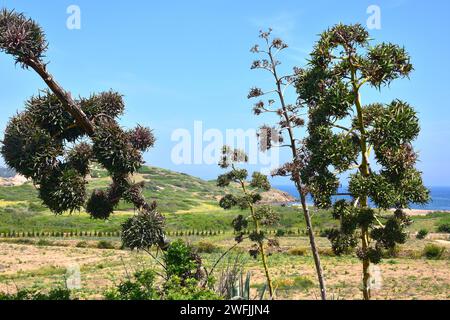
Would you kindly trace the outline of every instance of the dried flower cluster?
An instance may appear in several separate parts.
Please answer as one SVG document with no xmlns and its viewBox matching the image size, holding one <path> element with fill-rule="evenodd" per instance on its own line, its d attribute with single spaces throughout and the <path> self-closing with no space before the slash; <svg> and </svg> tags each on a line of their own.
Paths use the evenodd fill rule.
<svg viewBox="0 0 450 320">
<path fill-rule="evenodd" d="M 385 43 L 371 47 L 368 32 L 360 25 L 337 25 L 322 34 L 313 51 L 308 68 L 299 75 L 296 85 L 300 101 L 309 107 L 308 137 L 306 141 L 309 160 L 302 172 L 302 177 L 307 183 L 317 206 L 321 208 L 333 207 L 333 217 L 340 221 L 340 228 L 331 231 L 328 236 L 337 255 L 355 249 L 363 264 L 365 300 L 370 298 L 370 263 L 379 263 L 384 249 L 392 249 L 397 243 L 404 243 L 406 236 L 403 229 L 410 222 L 401 211 L 412 203 L 425 204 L 429 199 L 429 192 L 423 185 L 421 173 L 415 169 L 417 157 L 412 146 L 420 131 L 417 115 L 413 108 L 405 102 L 397 100 L 387 104 L 362 105 L 361 90 L 365 85 L 378 89 L 401 77 L 407 77 L 413 69 L 408 55 L 404 49 L 396 45 Z M 332 196 L 338 193 L 341 173 L 356 170 L 349 178 L 349 191 L 352 201 L 342 201 L 332 204 Z M 397 208 L 397 212 L 387 218 L 371 207 L 370 203 L 381 209 Z M 371 150 L 380 169 L 376 171 L 370 163 Z"/>
<path fill-rule="evenodd" d="M 242 192 L 238 195 L 230 193 L 224 196 L 219 203 L 223 209 L 228 210 L 238 206 L 242 210 L 248 210 L 250 214 L 246 216 L 242 215 L 238 215 L 233 221 L 232 225 L 236 233 L 235 239 L 238 244 L 245 240 L 245 235 L 250 229 L 249 238 L 253 243 L 249 251 L 250 255 L 255 258 L 261 257 L 261 259 L 265 273 L 270 296 L 272 297 L 274 293 L 272 282 L 267 263 L 267 257 L 273 251 L 278 249 L 279 245 L 277 240 L 268 238 L 267 233 L 264 228 L 276 225 L 279 221 L 279 216 L 270 206 L 260 205 L 257 203 L 263 199 L 259 191 L 267 191 L 271 189 L 267 176 L 255 171 L 249 184 L 247 183 L 248 175 L 247 170 L 237 168 L 238 164 L 247 162 L 247 157 L 241 150 L 234 150 L 229 147 L 225 146 L 222 153 L 222 158 L 228 160 L 225 162 L 221 161 L 220 166 L 225 169 L 231 167 L 231 171 L 219 176 L 217 180 L 217 186 L 226 188 L 232 183 L 237 184 Z"/>
<path fill-rule="evenodd" d="M 118 93 L 110 91 L 75 100 L 57 84 L 47 70 L 43 60 L 47 45 L 44 33 L 37 23 L 14 11 L 2 10 L 0 14 L 0 51 L 10 54 L 24 68 L 30 67 L 38 73 L 50 88 L 29 99 L 26 103 L 25 110 L 13 117 L 8 123 L 2 145 L 1 152 L 7 165 L 34 182 L 39 187 L 39 195 L 45 205 L 56 214 L 84 209 L 95 219 L 108 219 L 121 199 L 134 204 L 140 213 L 123 224 L 124 243 L 132 248 L 141 248 L 164 243 L 163 225 L 165 220 L 156 210 L 156 204 L 148 204 L 142 194 L 143 185 L 132 182 L 130 176 L 138 170 L 143 163 L 142 153 L 153 146 L 155 139 L 150 129 L 139 126 L 132 130 L 126 131 L 117 122 L 118 117 L 123 114 L 125 107 L 122 96 Z M 88 197 L 86 189 L 90 166 L 94 162 L 103 166 L 110 174 L 112 182 L 107 190 L 96 190 Z"/>
<path fill-rule="evenodd" d="M 291 159 L 279 168 L 273 171 L 272 175 L 287 177 L 291 179 L 300 195 L 300 199 L 310 241 L 311 249 L 313 255 L 321 293 L 321 299 L 326 300 L 326 288 L 318 250 L 316 245 L 314 232 L 308 207 L 306 203 L 306 196 L 308 192 L 308 185 L 302 181 L 300 173 L 306 165 L 309 158 L 308 151 L 304 145 L 304 139 L 298 137 L 306 123 L 303 117 L 305 112 L 305 106 L 298 100 L 291 104 L 287 102 L 286 94 L 288 89 L 292 87 L 296 81 L 303 73 L 302 69 L 294 67 L 292 74 L 281 75 L 278 67 L 282 63 L 275 57 L 288 47 L 280 38 L 272 38 L 272 30 L 270 29 L 266 32 L 261 30 L 260 35 L 262 46 L 256 44 L 250 51 L 264 58 L 253 61 L 251 69 L 267 71 L 273 77 L 274 89 L 266 91 L 253 86 L 248 95 L 248 99 L 259 98 L 258 102 L 254 104 L 253 113 L 257 116 L 264 115 L 274 115 L 275 125 L 263 125 L 258 134 L 260 149 L 266 151 L 276 147 L 290 149 Z M 266 102 L 262 97 L 267 97 Z"/>
</svg>

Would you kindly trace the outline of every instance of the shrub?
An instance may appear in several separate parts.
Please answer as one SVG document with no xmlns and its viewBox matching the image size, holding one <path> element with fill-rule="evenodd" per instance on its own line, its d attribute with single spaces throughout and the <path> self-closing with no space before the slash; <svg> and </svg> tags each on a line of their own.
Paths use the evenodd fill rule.
<svg viewBox="0 0 450 320">
<path fill-rule="evenodd" d="M 159 262 L 163 265 L 164 275 L 152 270 L 145 270 L 134 274 L 133 277 L 121 283 L 115 288 L 108 290 L 105 294 L 105 299 L 116 300 L 153 300 L 157 299 L 170 300 L 206 300 L 219 299 L 219 296 L 209 289 L 212 285 L 212 278 L 208 277 L 206 280 L 205 285 L 201 285 L 203 279 L 201 259 L 190 246 L 185 244 L 181 239 L 171 243 L 163 254 L 163 259 Z M 157 274 L 160 278 L 158 281 L 158 287 L 155 286 Z"/>
<path fill-rule="evenodd" d="M 97 248 L 100 249 L 113 249 L 115 248 L 113 244 L 110 241 L 102 240 L 97 243 Z"/>
<path fill-rule="evenodd" d="M 0 293 L 0 300 L 7 301 L 31 300 L 49 301 L 60 300 L 70 300 L 70 294 L 71 294 L 70 290 L 63 288 L 56 288 L 58 289 L 53 289 L 46 293 L 36 290 L 20 290 L 14 294 L 8 294 Z"/>
<path fill-rule="evenodd" d="M 38 246 L 51 246 L 55 244 L 53 242 L 46 239 L 41 239 L 35 244 Z"/>
<path fill-rule="evenodd" d="M 135 273 L 132 278 L 119 284 L 117 287 L 106 291 L 105 296 L 106 300 L 152 300 L 159 299 L 159 293 L 155 290 L 154 286 L 155 274 L 153 271 L 148 270 Z"/>
<path fill-rule="evenodd" d="M 30 212 L 42 212 L 46 210 L 46 208 L 39 203 L 33 202 L 32 202 L 28 204 L 28 208 Z"/>
<path fill-rule="evenodd" d="M 429 244 L 424 248 L 423 255 L 428 259 L 437 260 L 441 259 L 441 258 L 445 251 L 445 248 L 443 248 L 433 244 Z"/>
<path fill-rule="evenodd" d="M 204 241 L 200 241 L 196 246 L 197 252 L 200 253 L 213 253 L 218 251 L 219 249 L 217 246 L 209 242 Z"/>
<path fill-rule="evenodd" d="M 276 286 L 278 290 L 291 290 L 295 289 L 300 290 L 307 290 L 312 287 L 314 286 L 314 282 L 310 279 L 306 277 L 302 276 L 297 276 L 295 277 L 278 279 L 274 281 L 274 285 Z"/>
<path fill-rule="evenodd" d="M 285 236 L 286 233 L 285 230 L 279 229 L 276 231 L 276 235 L 277 237 L 281 237 Z"/>
<path fill-rule="evenodd" d="M 165 253 L 163 259 L 166 267 L 166 271 L 168 278 L 175 276 L 185 279 L 192 277 L 196 277 L 198 275 L 201 262 L 201 259 L 193 251 L 191 247 L 187 245 L 181 240 L 177 240 L 171 244 Z"/>
<path fill-rule="evenodd" d="M 383 250 L 382 251 L 382 257 L 385 258 L 395 258 L 399 257 L 401 249 L 400 250 L 400 246 L 396 245 L 396 246 Z"/>
<path fill-rule="evenodd" d="M 323 256 L 334 257 L 336 256 L 336 255 L 332 248 L 320 248 L 318 249 L 319 255 Z"/>
<path fill-rule="evenodd" d="M 187 280 L 183 280 L 176 276 L 171 277 L 164 284 L 162 292 L 155 287 L 155 272 L 148 270 L 135 273 L 131 279 L 121 283 L 115 288 L 108 290 L 104 295 L 107 300 L 177 300 L 183 300 L 187 301 L 194 300 L 217 300 L 221 298 L 211 290 L 199 286 L 197 280 L 190 278 Z"/>
<path fill-rule="evenodd" d="M 401 256 L 406 258 L 413 259 L 419 259 L 423 256 L 423 252 L 415 250 L 409 249 L 405 250 L 402 250 L 402 254 Z"/>
<path fill-rule="evenodd" d="M 446 224 L 442 224 L 438 226 L 438 232 L 443 233 L 450 233 L 450 223 L 444 223 Z"/>
<path fill-rule="evenodd" d="M 422 230 L 419 230 L 416 236 L 417 239 L 421 240 L 425 239 L 428 234 L 429 234 L 428 230 L 424 229 L 420 229 Z"/>
<path fill-rule="evenodd" d="M 33 245 L 36 243 L 33 240 L 29 239 L 16 239 L 10 242 L 21 245 Z"/>
<path fill-rule="evenodd" d="M 305 256 L 307 253 L 307 249 L 299 247 L 295 248 L 293 248 L 288 251 L 289 256 L 290 255 L 299 256 Z"/>
<path fill-rule="evenodd" d="M 332 229 L 326 229 L 324 230 L 320 230 L 319 235 L 321 236 L 319 237 L 328 238 L 331 233 L 332 233 Z"/>
<path fill-rule="evenodd" d="M 200 287 L 196 279 L 191 278 L 184 280 L 176 276 L 169 278 L 164 287 L 165 292 L 164 297 L 165 300 L 194 300 L 219 300 L 221 296 L 219 296 L 211 290 L 204 288 Z"/>
<path fill-rule="evenodd" d="M 76 246 L 78 248 L 86 248 L 88 247 L 88 243 L 85 241 L 81 241 L 77 243 Z"/>
</svg>

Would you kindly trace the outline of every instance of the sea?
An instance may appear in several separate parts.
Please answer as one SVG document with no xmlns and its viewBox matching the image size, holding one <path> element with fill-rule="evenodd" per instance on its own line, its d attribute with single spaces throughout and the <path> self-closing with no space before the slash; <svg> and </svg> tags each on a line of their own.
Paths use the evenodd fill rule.
<svg viewBox="0 0 450 320">
<path fill-rule="evenodd" d="M 411 204 L 410 207 L 412 209 L 425 210 L 446 211 L 450 211 L 450 187 L 430 187 L 431 196 L 431 200 L 428 204 L 424 205 L 419 205 Z M 300 197 L 295 187 L 290 185 L 274 185 L 273 187 L 280 190 L 288 193 L 297 199 Z M 342 196 L 334 197 L 334 201 L 342 199 L 347 199 L 350 197 Z M 313 200 L 309 195 L 307 199 L 309 205 L 313 203 Z M 338 193 L 345 193 L 347 189 L 341 188 Z"/>
</svg>

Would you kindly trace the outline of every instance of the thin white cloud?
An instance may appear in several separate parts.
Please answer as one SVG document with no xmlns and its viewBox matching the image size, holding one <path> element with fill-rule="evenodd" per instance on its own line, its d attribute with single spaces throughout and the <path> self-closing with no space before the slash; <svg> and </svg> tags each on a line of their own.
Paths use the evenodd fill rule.
<svg viewBox="0 0 450 320">
<path fill-rule="evenodd" d="M 299 43 L 299 26 L 301 23 L 302 12 L 298 11 L 294 12 L 290 12 L 282 11 L 271 16 L 265 17 L 253 17 L 249 19 L 251 25 L 259 30 L 266 30 L 269 28 L 273 28 L 273 35 L 282 38 L 289 45 L 289 49 L 285 53 L 287 57 L 295 63 L 300 63 L 300 65 L 304 63 L 304 59 L 309 53 L 310 49 L 306 47 L 301 43 Z"/>
<path fill-rule="evenodd" d="M 270 28 L 274 29 L 273 30 L 273 34 L 284 38 L 288 40 L 288 39 L 292 37 L 292 33 L 295 29 L 299 18 L 299 13 L 281 12 L 277 14 L 269 17 L 257 17 L 250 18 L 250 22 L 253 26 L 263 30 Z"/>
<path fill-rule="evenodd" d="M 98 83 L 100 87 L 105 88 L 116 90 L 129 95 L 144 94 L 168 94 L 172 95 L 176 93 L 171 90 L 151 83 L 147 80 L 141 79 L 136 75 L 132 73 L 126 72 L 128 73 L 122 73 L 113 79 L 100 81 Z"/>
<path fill-rule="evenodd" d="M 409 3 L 409 1 L 407 0 L 390 0 L 387 5 L 387 7 L 393 9 L 401 7 Z"/>
</svg>

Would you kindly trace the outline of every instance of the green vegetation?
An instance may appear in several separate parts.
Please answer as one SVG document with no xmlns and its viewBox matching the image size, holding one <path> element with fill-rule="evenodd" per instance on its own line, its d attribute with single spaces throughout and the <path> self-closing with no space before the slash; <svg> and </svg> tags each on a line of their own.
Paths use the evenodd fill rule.
<svg viewBox="0 0 450 320">
<path fill-rule="evenodd" d="M 406 102 L 396 99 L 389 103 L 375 103 L 364 105 L 369 90 L 382 90 L 398 79 L 407 78 L 413 70 L 410 57 L 404 47 L 390 43 L 374 44 L 367 30 L 360 24 L 348 25 L 338 24 L 322 33 L 315 45 L 306 68 L 299 73 L 296 84 L 299 101 L 309 110 L 308 135 L 305 142 L 307 160 L 301 169 L 301 176 L 311 192 L 316 206 L 320 208 L 333 208 L 333 216 L 341 225 L 327 234 L 337 255 L 352 251 L 356 252 L 361 261 L 363 269 L 363 296 L 366 301 L 371 299 L 370 266 L 381 262 L 384 250 L 393 249 L 396 245 L 405 243 L 407 236 L 405 229 L 411 222 L 404 211 L 411 204 L 426 204 L 429 200 L 429 192 L 423 184 L 421 172 L 416 169 L 418 157 L 412 144 L 420 134 L 419 118 L 415 109 Z M 342 200 L 333 205 L 332 196 L 337 194 L 342 179 L 348 179 L 350 201 Z M 397 209 L 388 216 L 379 214 L 378 209 L 387 210 L 391 208 Z M 375 204 L 372 208 L 369 199 Z"/>
<path fill-rule="evenodd" d="M 200 241 L 195 247 L 198 253 L 206 253 L 210 254 L 219 251 L 219 247 L 218 247 L 212 243 L 205 241 Z"/>
<path fill-rule="evenodd" d="M 438 232 L 446 233 L 450 233 L 450 223 L 443 223 L 439 225 L 437 231 L 438 229 Z"/>
<path fill-rule="evenodd" d="M 70 294 L 71 294 L 69 290 L 64 288 L 57 288 L 51 290 L 47 292 L 43 292 L 35 289 L 24 290 L 20 290 L 13 294 L 5 294 L 0 292 L 0 301 L 5 300 L 3 301 L 10 300 L 14 301 L 17 300 L 28 300 L 47 301 L 70 300 Z"/>
<path fill-rule="evenodd" d="M 279 59 L 279 54 L 290 46 L 280 38 L 272 36 L 272 31 L 270 27 L 268 31 L 260 31 L 260 43 L 252 47 L 251 52 L 258 55 L 258 60 L 254 61 L 251 67 L 252 70 L 261 70 L 269 74 L 272 81 L 272 89 L 261 89 L 257 87 L 252 87 L 248 95 L 249 99 L 257 98 L 259 101 L 254 104 L 253 113 L 257 116 L 264 114 L 268 114 L 271 121 L 269 125 L 265 124 L 259 130 L 258 135 L 261 151 L 267 151 L 273 148 L 287 148 L 292 157 L 285 163 L 271 173 L 275 176 L 289 177 L 300 197 L 299 213 L 303 215 L 310 242 L 311 251 L 313 256 L 322 300 L 327 300 L 327 291 L 321 262 L 316 242 L 314 225 L 312 223 L 311 217 L 306 198 L 310 192 L 307 180 L 300 174 L 308 162 L 309 156 L 306 151 L 304 126 L 307 122 L 306 107 L 313 107 L 308 101 L 303 101 L 292 96 L 288 92 L 301 78 L 303 70 L 296 66 L 292 67 L 292 72 L 286 74 L 279 65 L 283 64 Z"/>
<path fill-rule="evenodd" d="M 133 277 L 129 277 L 126 281 L 122 281 L 118 286 L 109 290 L 105 294 L 105 298 L 111 300 L 157 300 L 161 299 L 168 300 L 216 300 L 221 297 L 208 287 L 210 279 L 206 277 L 203 271 L 202 261 L 193 248 L 187 245 L 182 240 L 178 240 L 171 243 L 163 255 L 161 260 L 152 255 L 152 257 L 160 266 L 159 270 L 150 270 L 146 269 L 134 273 Z M 159 278 L 160 287 L 156 283 Z"/>
<path fill-rule="evenodd" d="M 0 187 L 0 200 L 9 201 L 25 201 L 31 203 L 39 203 L 40 201 L 38 198 L 38 193 L 35 187 L 30 183 L 28 183 L 20 186 Z M 0 205 L 1 208 L 1 202 Z"/>
<path fill-rule="evenodd" d="M 372 264 L 383 264 L 383 258 L 391 259 L 384 265 L 383 276 L 395 275 L 391 285 L 393 295 L 399 286 L 395 277 L 401 272 L 408 275 L 401 280 L 417 287 L 419 274 L 434 280 L 432 294 L 442 290 L 448 299 L 448 259 L 447 244 L 447 236 L 440 234 L 427 237 L 428 230 L 449 233 L 449 216 L 438 213 L 411 219 L 404 209 L 411 203 L 425 204 L 430 196 L 415 165 L 418 158 L 412 145 L 421 130 L 415 109 L 398 99 L 388 104 L 363 105 L 361 97 L 367 87 L 380 90 L 396 79 L 408 77 L 413 68 L 405 48 L 387 43 L 371 46 L 368 32 L 360 25 L 336 25 L 321 35 L 304 69 L 295 68 L 292 75 L 281 76 L 278 71 L 277 54 L 288 47 L 280 38 L 271 39 L 271 31 L 259 33 L 268 51 L 257 45 L 250 50 L 266 57 L 253 63 L 252 69 L 265 69 L 273 74 L 276 88 L 265 93 L 259 88 L 251 88 L 248 99 L 275 93 L 276 99 L 256 102 L 254 114 L 271 113 L 279 118 L 271 125 L 264 125 L 258 134 L 263 152 L 275 146 L 290 149 L 293 158 L 272 173 L 291 179 L 300 195 L 301 206 L 273 206 L 263 202 L 263 193 L 271 192 L 268 177 L 255 172 L 250 180 L 247 170 L 236 167 L 249 159 L 243 152 L 224 147 L 220 167 L 232 169 L 212 182 L 161 169 L 143 166 L 143 154 L 156 142 L 151 129 L 138 126 L 130 131 L 121 127 L 118 120 L 125 110 L 124 98 L 113 90 L 75 99 L 57 83 L 47 69 L 46 52 L 48 46 L 43 29 L 34 21 L 15 10 L 0 10 L 0 51 L 12 56 L 23 69 L 35 71 L 49 87 L 26 101 L 24 110 L 9 119 L 0 150 L 6 164 L 31 182 L 20 186 L 0 188 L 1 287 L 7 291 L 13 282 L 16 293 L 0 294 L 0 300 L 69 300 L 77 295 L 98 296 L 101 284 L 103 297 L 113 300 L 169 300 L 248 299 L 269 297 L 274 299 L 277 292 L 309 296 L 317 276 L 322 300 L 328 299 L 323 275 L 329 276 L 329 290 L 361 289 L 365 300 L 372 298 Z M 83 273 L 84 282 L 94 287 L 71 291 L 54 285 L 55 279 L 69 281 L 72 265 Z M 348 177 L 350 201 L 332 202 L 343 177 Z M 298 96 L 293 104 L 286 103 L 284 93 L 289 86 L 296 87 Z M 313 197 L 317 211 L 307 206 L 306 197 L 310 193 Z M 248 252 L 254 259 L 240 261 L 242 252 Z M 120 284 L 105 282 L 105 272 Z M 297 137 L 294 133 L 297 129 L 307 136 Z M 359 284 L 362 261 L 363 282 Z M 127 266 L 140 269 L 130 273 Z M 416 239 L 410 235 L 418 230 Z M 373 158 L 378 166 L 370 165 Z"/>
<path fill-rule="evenodd" d="M 253 243 L 249 253 L 255 259 L 260 258 L 263 266 L 270 298 L 274 297 L 274 291 L 267 261 L 272 250 L 276 250 L 279 246 L 278 240 L 269 238 L 267 228 L 278 224 L 280 218 L 271 206 L 257 204 L 262 200 L 262 195 L 257 191 L 268 191 L 272 188 L 267 177 L 258 172 L 253 173 L 251 181 L 247 186 L 248 175 L 248 171 L 244 169 L 239 169 L 237 166 L 248 161 L 247 155 L 243 152 L 239 150 L 234 150 L 224 145 L 221 160 L 219 164 L 222 169 L 231 169 L 230 171 L 218 177 L 217 181 L 217 185 L 221 187 L 228 187 L 233 182 L 239 184 L 241 191 L 241 195 L 226 194 L 220 201 L 219 204 L 223 209 L 228 210 L 234 207 L 240 208 L 242 213 L 234 218 L 232 224 L 236 235 L 235 240 L 238 245 L 246 239 L 245 234 L 245 230 L 251 230 L 248 239 Z M 255 191 L 249 191 L 249 186 L 257 190 Z"/>
<path fill-rule="evenodd" d="M 97 247 L 99 249 L 115 249 L 114 244 L 109 241 L 105 240 L 102 240 L 98 242 Z"/>
<path fill-rule="evenodd" d="M 158 209 L 166 218 L 167 231 L 196 230 L 232 231 L 232 220 L 241 213 L 238 208 L 226 211 L 219 207 L 216 199 L 222 195 L 225 190 L 216 186 L 215 181 L 205 181 L 188 175 L 152 167 L 144 167 L 135 176 L 135 180 L 145 182 L 144 193 L 148 200 L 158 200 Z M 40 204 L 35 188 L 30 183 L 15 187 L 0 187 L 0 233 L 17 232 L 105 232 L 117 232 L 121 230 L 121 225 L 134 214 L 133 207 L 124 203 L 119 205 L 119 210 L 106 221 L 93 219 L 84 211 L 56 216 Z M 280 224 L 286 229 L 304 229 L 305 223 L 293 207 L 273 207 L 280 217 Z M 314 220 L 315 226 L 319 229 L 325 229 L 336 225 L 329 218 L 326 212 L 322 210 L 315 213 Z M 90 181 L 91 187 L 100 188 L 106 187 L 109 182 L 109 178 L 97 178 Z M 238 190 L 236 184 L 224 189 L 233 194 L 237 194 Z M 207 193 L 208 187 L 212 192 Z"/>
<path fill-rule="evenodd" d="M 297 247 L 299 248 L 293 248 L 288 251 L 288 252 L 290 255 L 299 256 L 304 256 L 308 253 L 307 252 L 305 248 Z"/>
<path fill-rule="evenodd" d="M 445 248 L 432 244 L 428 244 L 424 249 L 424 253 L 423 251 L 424 256 L 428 259 L 432 259 L 436 260 L 441 259 L 446 250 Z"/>
<path fill-rule="evenodd" d="M 148 199 L 158 199 L 159 210 L 163 213 L 166 218 L 167 231 L 171 234 L 177 231 L 224 231 L 228 233 L 232 232 L 232 222 L 235 217 L 242 213 L 240 209 L 223 210 L 216 201 L 225 190 L 216 186 L 215 181 L 205 181 L 191 176 L 153 167 L 144 167 L 140 170 L 146 175 L 136 175 L 136 180 L 140 180 L 145 182 L 144 192 L 154 195 Z M 121 231 L 121 224 L 134 214 L 133 208 L 122 203 L 121 210 L 105 221 L 91 219 L 87 213 L 77 212 L 56 216 L 43 206 L 37 197 L 35 187 L 30 184 L 25 184 L 20 186 L 10 187 L 0 187 L 0 235 L 15 232 L 16 236 L 19 232 L 52 233 L 72 233 L 82 237 L 86 231 L 86 236 L 102 233 L 116 233 Z M 279 228 L 278 236 L 283 236 L 290 231 L 304 236 L 306 228 L 304 220 L 295 207 L 285 206 L 273 206 L 280 218 L 279 226 L 272 231 L 276 232 Z M 426 229 L 432 232 L 443 232 L 445 226 L 450 223 L 450 217 L 448 213 L 437 212 L 422 216 L 412 217 L 413 223 L 408 228 L 408 232 L 417 232 L 421 229 Z M 315 230 L 323 231 L 337 226 L 337 222 L 332 219 L 328 210 L 320 210 L 314 209 L 312 219 Z M 106 187 L 109 180 L 104 178 L 91 179 L 91 184 L 97 187 Z M 182 182 L 184 189 L 171 185 L 174 181 Z M 183 204 L 183 195 L 188 193 L 191 200 Z M 237 187 L 233 185 L 227 189 L 230 193 L 237 192 Z M 200 189 L 210 187 L 213 192 L 209 195 Z M 176 202 L 172 202 L 178 193 L 183 194 Z M 158 190 L 150 191 L 155 185 Z"/>
<path fill-rule="evenodd" d="M 428 230 L 424 229 L 423 229 L 419 230 L 419 231 L 416 236 L 417 239 L 421 240 L 425 239 L 428 234 L 429 234 Z"/>
<path fill-rule="evenodd" d="M 298 290 L 307 290 L 313 287 L 314 287 L 314 282 L 310 279 L 306 277 L 302 276 L 295 276 L 287 278 L 275 280 L 274 284 L 278 291 L 284 291 L 297 289 Z"/>
</svg>

